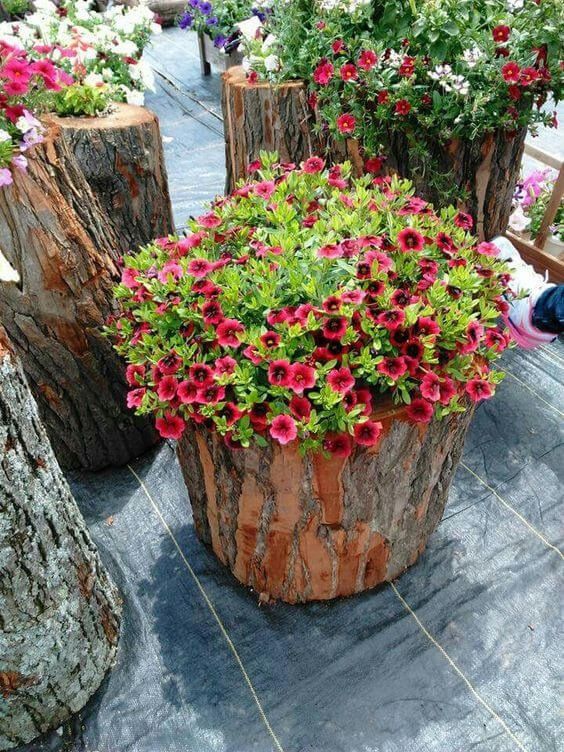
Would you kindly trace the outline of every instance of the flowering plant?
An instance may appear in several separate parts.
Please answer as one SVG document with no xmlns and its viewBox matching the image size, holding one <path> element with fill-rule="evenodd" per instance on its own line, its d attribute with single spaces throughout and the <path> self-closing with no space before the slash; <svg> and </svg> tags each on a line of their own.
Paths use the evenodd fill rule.
<svg viewBox="0 0 564 752">
<path fill-rule="evenodd" d="M 115 289 L 122 311 L 107 326 L 118 351 L 127 358 L 128 404 L 142 413 L 154 412 L 161 436 L 179 439 L 189 419 L 219 431 L 230 446 L 264 445 L 268 436 L 284 445 L 298 437 L 303 451 L 320 449 L 345 456 L 356 444 L 374 445 L 382 426 L 371 419 L 372 404 L 384 392 L 405 405 L 410 420 L 421 423 L 465 408 L 466 401 L 491 397 L 502 375 L 489 367 L 508 343 L 508 335 L 496 324 L 507 279 L 506 268 L 495 257 L 498 249 L 490 243 L 477 244 L 468 231 L 472 220 L 451 207 L 436 214 L 430 205 L 414 197 L 408 181 L 351 179 L 349 163 L 326 170 L 320 157 L 311 157 L 300 168 L 276 163 L 276 155 L 263 155 L 253 180 L 240 184 L 231 196 L 217 199 L 206 214 L 192 221 L 188 237 L 163 238 L 125 258 L 121 284 Z"/>
<path fill-rule="evenodd" d="M 152 70 L 140 58 L 151 34 L 160 32 L 160 26 L 155 23 L 153 14 L 145 3 L 130 8 L 120 5 L 113 6 L 103 14 L 90 9 L 90 3 L 83 0 L 64 0 L 58 5 L 48 0 L 39 0 L 34 3 L 35 11 L 20 22 L 0 24 L 0 39 L 29 53 L 39 48 L 57 62 L 72 76 L 74 84 L 53 98 L 51 107 L 62 115 L 95 115 L 105 110 L 111 101 L 126 101 L 133 104 L 143 104 L 144 90 L 153 88 Z"/>
<path fill-rule="evenodd" d="M 517 184 L 513 203 L 514 207 L 509 219 L 509 227 L 516 232 L 521 233 L 527 232 L 533 238 L 537 237 L 547 207 L 552 195 L 555 179 L 555 173 L 549 169 L 533 171 Z M 561 202 L 550 230 L 557 239 L 564 243 L 564 203 Z"/>
<path fill-rule="evenodd" d="M 210 37 L 217 48 L 229 52 L 238 46 L 241 35 L 238 23 L 253 17 L 260 24 L 265 20 L 270 11 L 268 7 L 270 0 L 216 0 L 212 3 L 208 0 L 188 0 L 188 5 L 179 20 L 179 26 L 183 29 L 193 29 L 199 33 L 203 33 Z"/>
</svg>

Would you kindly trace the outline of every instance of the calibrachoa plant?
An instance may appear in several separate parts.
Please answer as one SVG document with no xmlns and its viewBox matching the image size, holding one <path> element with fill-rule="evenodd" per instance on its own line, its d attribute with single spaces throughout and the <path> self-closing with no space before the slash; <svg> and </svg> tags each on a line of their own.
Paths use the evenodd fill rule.
<svg viewBox="0 0 564 752">
<path fill-rule="evenodd" d="M 163 238 L 125 258 L 121 284 L 115 289 L 122 311 L 107 327 L 118 351 L 127 358 L 128 404 L 142 413 L 154 413 L 161 436 L 179 439 L 189 419 L 218 431 L 232 448 L 272 439 L 283 445 L 298 439 L 302 451 L 319 450 L 346 457 L 355 445 L 371 446 L 377 442 L 382 426 L 371 415 L 380 395 L 387 393 L 406 407 L 410 420 L 425 423 L 492 396 L 501 374 L 489 366 L 508 345 L 507 333 L 497 325 L 507 278 L 506 267 L 496 259 L 497 248 L 489 243 L 475 244 L 469 217 L 450 207 L 437 214 L 430 205 L 412 195 L 411 183 L 397 179 L 351 178 L 349 163 L 325 169 L 322 158 L 312 156 L 300 168 L 276 164 L 276 155 L 263 155 L 250 182 L 241 183 L 231 196 L 217 199 L 206 214 L 192 221 L 189 236 Z"/>
<path fill-rule="evenodd" d="M 238 23 L 250 18 L 256 18 L 259 23 L 263 22 L 269 13 L 270 0 L 212 0 L 188 0 L 187 6 L 178 23 L 181 29 L 192 29 L 210 37 L 218 49 L 224 49 L 230 51 L 238 46 L 240 35 Z"/>
</svg>

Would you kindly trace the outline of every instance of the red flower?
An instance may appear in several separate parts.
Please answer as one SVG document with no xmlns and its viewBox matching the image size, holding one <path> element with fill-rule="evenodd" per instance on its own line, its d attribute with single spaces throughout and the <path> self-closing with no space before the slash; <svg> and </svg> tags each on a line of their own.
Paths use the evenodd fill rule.
<svg viewBox="0 0 564 752">
<path fill-rule="evenodd" d="M 127 383 L 131 386 L 137 386 L 143 380 L 146 371 L 145 366 L 136 364 L 129 364 L 126 369 L 126 377 Z"/>
<path fill-rule="evenodd" d="M 393 379 L 394 381 L 407 372 L 407 365 L 404 358 L 401 356 L 395 357 L 389 356 L 386 357 L 378 364 L 377 369 L 380 373 Z"/>
<path fill-rule="evenodd" d="M 509 61 L 503 65 L 501 70 L 504 80 L 509 83 L 517 83 L 519 80 L 520 72 L 520 68 L 518 64 L 513 61 Z"/>
<path fill-rule="evenodd" d="M 420 361 L 423 355 L 424 350 L 423 345 L 420 340 L 416 337 L 410 337 L 403 346 L 402 350 L 404 354 L 409 358 L 413 360 Z"/>
<path fill-rule="evenodd" d="M 531 67 L 522 68 L 519 79 L 519 83 L 523 86 L 528 86 L 534 83 L 540 77 L 538 72 L 535 68 Z"/>
<path fill-rule="evenodd" d="M 203 364 L 195 364 L 190 367 L 189 371 L 192 381 L 200 388 L 213 383 L 214 372 L 210 366 L 202 363 Z"/>
<path fill-rule="evenodd" d="M 358 73 L 356 67 L 351 63 L 343 65 L 340 69 L 340 75 L 343 81 L 349 81 L 353 80 L 353 81 L 358 79 Z"/>
<path fill-rule="evenodd" d="M 414 74 L 415 70 L 415 58 L 408 56 L 404 56 L 403 60 L 398 70 L 398 75 L 406 77 L 410 77 Z"/>
<path fill-rule="evenodd" d="M 485 255 L 494 257 L 499 254 L 499 248 L 494 243 L 490 242 L 481 242 L 477 247 L 477 252 Z"/>
<path fill-rule="evenodd" d="M 338 39 L 334 41 L 333 42 L 331 46 L 334 54 L 338 54 L 344 50 L 345 45 L 343 40 L 342 39 Z"/>
<path fill-rule="evenodd" d="M 411 251 L 416 252 L 423 250 L 425 241 L 423 235 L 413 228 L 407 227 L 399 232 L 397 238 L 398 245 L 403 252 L 407 252 Z"/>
<path fill-rule="evenodd" d="M 340 393 L 344 393 L 350 390 L 355 385 L 355 380 L 351 372 L 348 368 L 343 367 L 338 369 L 334 369 L 330 371 L 327 377 L 327 382 L 332 390 Z"/>
<path fill-rule="evenodd" d="M 199 389 L 197 395 L 197 401 L 203 404 L 209 404 L 214 405 L 223 400 L 225 396 L 225 388 L 215 384 L 211 384 Z"/>
<path fill-rule="evenodd" d="M 266 200 L 270 198 L 275 190 L 276 186 L 274 181 L 262 181 L 254 185 L 254 190 L 255 194 L 261 197 Z"/>
<path fill-rule="evenodd" d="M 174 351 L 168 355 L 160 359 L 157 364 L 158 369 L 162 375 L 173 375 L 178 371 L 182 364 L 182 360 Z"/>
<path fill-rule="evenodd" d="M 190 404 L 196 402 L 198 394 L 198 387 L 193 383 L 187 380 L 183 380 L 178 386 L 177 391 L 177 396 L 181 403 L 186 404 Z"/>
<path fill-rule="evenodd" d="M 423 398 L 415 398 L 406 408 L 406 413 L 413 422 L 428 423 L 431 421 L 434 413 L 434 408 L 432 404 Z"/>
<path fill-rule="evenodd" d="M 313 78 L 314 82 L 322 86 L 326 85 L 330 82 L 333 77 L 334 71 L 334 66 L 328 61 L 325 59 L 319 63 L 313 74 Z"/>
<path fill-rule="evenodd" d="M 216 374 L 221 375 L 231 375 L 234 371 L 237 364 L 236 360 L 229 356 L 225 356 L 216 360 L 215 366 L 215 370 Z"/>
<path fill-rule="evenodd" d="M 439 400 L 442 405 L 448 405 L 452 398 L 457 394 L 457 390 L 454 381 L 449 377 L 444 377 L 440 384 L 440 398 Z"/>
<path fill-rule="evenodd" d="M 267 426 L 267 419 L 268 407 L 267 403 L 258 403 L 253 406 L 249 415 L 251 423 L 254 429 L 259 432 L 264 431 Z"/>
<path fill-rule="evenodd" d="M 185 421 L 179 416 L 166 412 L 163 417 L 156 419 L 155 424 L 158 431 L 162 438 L 168 438 L 177 440 L 181 438 L 185 428 Z"/>
<path fill-rule="evenodd" d="M 365 297 L 365 291 L 358 289 L 354 290 L 348 291 L 343 292 L 342 298 L 343 302 L 352 304 L 357 305 L 361 304 Z"/>
<path fill-rule="evenodd" d="M 366 388 L 363 388 L 356 390 L 355 395 L 356 393 L 357 404 L 362 404 L 366 407 L 363 412 L 364 415 L 370 415 L 372 411 L 372 396 L 370 390 Z"/>
<path fill-rule="evenodd" d="M 462 212 L 458 212 L 454 218 L 454 224 L 462 229 L 471 230 L 474 224 L 473 219 L 469 214 Z"/>
<path fill-rule="evenodd" d="M 324 168 L 325 164 L 324 160 L 317 156 L 313 156 L 305 160 L 302 164 L 302 168 L 304 172 L 309 174 L 313 174 L 321 172 Z"/>
<path fill-rule="evenodd" d="M 208 275 L 213 269 L 213 265 L 207 260 L 202 258 L 191 260 L 189 264 L 187 269 L 188 273 L 197 278 L 202 278 Z"/>
<path fill-rule="evenodd" d="M 261 363 L 263 359 L 256 348 L 252 345 L 248 345 L 243 351 L 243 355 L 251 361 L 255 366 Z"/>
<path fill-rule="evenodd" d="M 428 317 L 420 317 L 417 322 L 415 328 L 417 332 L 420 336 L 437 335 L 439 334 L 441 330 L 438 324 L 432 318 Z"/>
<path fill-rule="evenodd" d="M 484 334 L 484 327 L 476 321 L 471 321 L 468 325 L 465 334 L 466 340 L 459 348 L 461 353 L 465 354 L 476 351 L 479 346 L 480 341 Z"/>
<path fill-rule="evenodd" d="M 377 95 L 377 103 L 381 105 L 387 104 L 389 100 L 389 92 L 386 90 L 381 90 Z"/>
<path fill-rule="evenodd" d="M 130 390 L 127 395 L 127 407 L 131 409 L 132 408 L 136 408 L 141 406 L 143 398 L 146 392 L 146 388 L 135 388 L 137 389 Z"/>
<path fill-rule="evenodd" d="M 280 343 L 281 337 L 277 332 L 269 331 L 260 336 L 260 341 L 266 348 L 271 349 L 277 348 Z"/>
<path fill-rule="evenodd" d="M 441 395 L 440 390 L 440 378 L 433 372 L 427 372 L 423 378 L 420 385 L 420 389 L 422 396 L 432 402 L 439 401 Z"/>
<path fill-rule="evenodd" d="M 351 134 L 354 132 L 356 125 L 356 118 L 352 114 L 348 114 L 344 113 L 338 117 L 336 122 L 338 130 L 343 134 Z"/>
<path fill-rule="evenodd" d="M 198 217 L 197 222 L 202 226 L 209 229 L 215 228 L 221 225 L 221 219 L 216 215 L 212 212 L 202 216 Z"/>
<path fill-rule="evenodd" d="M 376 317 L 376 322 L 380 325 L 392 331 L 401 326 L 405 320 L 405 314 L 403 310 L 399 309 L 391 309 L 389 310 L 385 310 Z"/>
<path fill-rule="evenodd" d="M 296 438 L 298 433 L 296 424 L 293 418 L 288 415 L 277 415 L 272 421 L 270 428 L 270 435 L 280 443 L 280 444 L 285 445 L 292 441 Z"/>
<path fill-rule="evenodd" d="M 505 43 L 509 39 L 510 33 L 510 27 L 506 25 L 498 25 L 492 30 L 492 34 L 493 38 L 496 43 Z"/>
<path fill-rule="evenodd" d="M 222 410 L 222 414 L 226 419 L 227 426 L 231 426 L 239 420 L 243 415 L 243 413 L 234 402 L 227 402 Z"/>
<path fill-rule="evenodd" d="M 269 365 L 268 374 L 268 380 L 270 384 L 283 387 L 288 387 L 290 382 L 291 366 L 287 360 L 275 360 Z"/>
<path fill-rule="evenodd" d="M 494 387 L 487 381 L 480 378 L 474 378 L 467 382 L 465 389 L 466 394 L 468 395 L 473 402 L 477 402 L 483 399 L 488 399 L 492 397 L 494 393 Z"/>
<path fill-rule="evenodd" d="M 159 400 L 165 402 L 171 400 L 175 396 L 178 382 L 173 376 L 164 376 L 159 382 L 157 389 L 157 393 Z"/>
<path fill-rule="evenodd" d="M 332 295 L 325 299 L 322 305 L 323 309 L 328 313 L 334 313 L 338 312 L 341 308 L 342 302 L 341 298 L 335 295 Z"/>
<path fill-rule="evenodd" d="M 373 173 L 378 173 L 382 168 L 384 162 L 384 158 L 378 156 L 369 158 L 365 161 L 365 165 L 364 165 L 366 172 Z"/>
<path fill-rule="evenodd" d="M 395 107 L 395 113 L 401 116 L 405 116 L 408 115 L 411 109 L 411 104 L 405 99 L 401 99 L 396 102 Z"/>
<path fill-rule="evenodd" d="M 241 344 L 238 336 L 244 333 L 245 329 L 243 325 L 238 321 L 234 319 L 224 319 L 217 328 L 216 332 L 219 344 L 222 346 L 226 347 L 238 348 Z"/>
<path fill-rule="evenodd" d="M 202 306 L 202 312 L 204 323 L 212 325 L 218 325 L 224 318 L 220 304 L 216 300 L 208 301 Z"/>
<path fill-rule="evenodd" d="M 353 444 L 351 436 L 345 433 L 328 433 L 323 441 L 323 448 L 332 455 L 337 457 L 344 458 L 348 457 L 351 453 L 353 448 Z"/>
<path fill-rule="evenodd" d="M 298 394 L 302 394 L 304 390 L 312 388 L 315 384 L 317 378 L 317 374 L 314 368 L 301 363 L 295 363 L 290 367 L 289 384 L 288 384 L 291 389 Z"/>
<path fill-rule="evenodd" d="M 340 341 L 347 331 L 348 321 L 345 317 L 336 317 L 328 320 L 323 327 L 323 334 L 327 339 Z"/>
<path fill-rule="evenodd" d="M 508 345 L 508 338 L 503 332 L 496 328 L 492 329 L 488 329 L 485 335 L 485 342 L 488 347 L 498 352 L 505 350 Z"/>
<path fill-rule="evenodd" d="M 305 397 L 296 395 L 292 397 L 289 406 L 293 416 L 297 419 L 306 422 L 308 422 L 310 418 L 312 409 L 310 401 Z"/>
<path fill-rule="evenodd" d="M 373 446 L 377 443 L 382 431 L 382 423 L 369 420 L 354 426 L 354 433 L 355 439 L 358 444 L 365 446 Z"/>
<path fill-rule="evenodd" d="M 376 54 L 371 50 L 363 50 L 360 54 L 358 61 L 358 66 L 366 71 L 370 70 L 374 67 L 377 62 L 378 58 Z"/>
</svg>

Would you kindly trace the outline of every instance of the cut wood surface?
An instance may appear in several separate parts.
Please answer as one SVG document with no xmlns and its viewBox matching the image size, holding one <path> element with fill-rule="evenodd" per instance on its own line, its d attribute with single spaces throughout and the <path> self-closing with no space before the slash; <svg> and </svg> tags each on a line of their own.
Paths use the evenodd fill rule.
<svg viewBox="0 0 564 752">
<path fill-rule="evenodd" d="M 46 116 L 45 120 L 66 144 L 83 173 L 90 188 L 105 212 L 108 231 L 116 247 L 123 253 L 148 243 L 156 237 L 166 236 L 174 231 L 167 177 L 158 118 L 149 109 L 117 102 L 107 116 L 94 118 Z"/>
<path fill-rule="evenodd" d="M 116 653 L 121 606 L 117 592 L 105 570 L 51 448 L 23 372 L 4 330 L 0 329 L 0 751 L 31 741 L 48 730 L 56 728 L 84 706 L 99 686 Z"/>
<path fill-rule="evenodd" d="M 277 152 L 281 162 L 299 163 L 319 150 L 319 145 L 312 133 L 313 115 L 307 103 L 306 88 L 302 81 L 293 81 L 278 85 L 271 85 L 266 83 L 248 84 L 243 67 L 235 66 L 226 71 L 222 76 L 222 102 L 226 147 L 226 192 L 232 191 L 237 181 L 248 176 L 248 165 L 259 157 L 260 151 Z"/>
<path fill-rule="evenodd" d="M 122 464 L 141 453 L 156 440 L 150 419 L 135 417 L 126 406 L 126 387 L 123 363 L 100 330 L 114 308 L 112 287 L 119 277 L 117 239 L 97 196 L 93 194 L 66 140 L 60 137 L 57 127 L 50 127 L 44 143 L 35 148 L 27 173 L 17 173 L 13 184 L 0 191 L 0 247 L 7 260 L 20 275 L 20 283 L 0 283 L 0 319 L 19 355 L 59 462 L 66 467 L 98 468 Z"/>
<path fill-rule="evenodd" d="M 293 603 L 351 595 L 395 578 L 416 561 L 442 516 L 452 478 L 458 464 L 472 411 L 416 426 L 406 421 L 404 409 L 384 403 L 373 417 L 385 427 L 378 445 L 369 449 L 357 447 L 348 459 L 324 458 L 322 454 L 300 456 L 296 442 L 285 447 L 272 443 L 265 450 L 256 446 L 242 450 L 230 450 L 219 435 L 200 427 L 189 427 L 178 445 L 179 458 L 190 498 L 196 532 L 240 581 L 265 597 Z"/>
</svg>

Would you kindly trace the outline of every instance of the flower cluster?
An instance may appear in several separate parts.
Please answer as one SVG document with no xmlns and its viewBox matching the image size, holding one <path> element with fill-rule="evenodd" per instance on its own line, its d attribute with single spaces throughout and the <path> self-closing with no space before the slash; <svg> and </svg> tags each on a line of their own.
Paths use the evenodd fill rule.
<svg viewBox="0 0 564 752">
<path fill-rule="evenodd" d="M 73 78 L 73 84 L 53 99 L 52 107 L 62 115 L 92 115 L 101 113 L 111 101 L 126 101 L 133 104 L 143 104 L 144 91 L 153 87 L 152 70 L 141 59 L 142 52 L 152 33 L 157 33 L 162 29 L 155 21 L 154 15 L 145 3 L 130 8 L 122 5 L 115 5 L 102 14 L 91 9 L 90 2 L 83 0 L 64 0 L 59 5 L 47 0 L 38 0 L 34 5 L 35 10 L 18 23 L 0 23 L 0 40 L 31 53 L 34 49 L 40 49 L 58 63 Z"/>
<path fill-rule="evenodd" d="M 532 239 L 537 236 L 549 202 L 551 198 L 556 177 L 555 173 L 552 169 L 534 170 L 517 184 L 513 204 L 513 210 L 509 219 L 509 227 L 514 231 L 520 233 L 528 233 Z M 564 200 L 559 206 L 552 224 L 549 229 L 554 237 L 564 243 Z"/>
<path fill-rule="evenodd" d="M 0 187 L 13 183 L 13 169 L 25 170 L 27 166 L 26 152 L 33 146 L 42 140 L 42 126 L 33 113 L 34 108 L 48 92 L 56 92 L 69 82 L 69 76 L 39 50 L 29 54 L 25 51 L 0 42 Z"/>
<path fill-rule="evenodd" d="M 155 413 L 157 428 L 164 437 L 179 438 L 189 419 L 221 432 L 230 447 L 248 446 L 251 440 L 263 445 L 269 437 L 283 444 L 298 439 L 302 450 L 322 450 L 346 457 L 355 444 L 376 444 L 381 427 L 372 417 L 379 401 L 387 397 L 404 404 L 410 420 L 424 423 L 454 411 L 464 411 L 467 402 L 491 397 L 501 376 L 489 365 L 508 344 L 508 335 L 497 324 L 507 277 L 505 266 L 496 259 L 497 248 L 488 242 L 477 245 L 468 231 L 472 220 L 451 207 L 436 214 L 430 205 L 413 196 L 410 183 L 396 179 L 351 178 L 349 163 L 325 169 L 322 158 L 310 157 L 301 167 L 276 163 L 276 155 L 263 154 L 261 163 L 253 163 L 254 179 L 241 183 L 231 196 L 218 198 L 207 213 L 192 221 L 189 236 L 163 238 L 125 258 L 121 284 L 115 289 L 122 311 L 107 327 L 117 349 L 128 360 L 129 405 L 142 413 Z"/>
<path fill-rule="evenodd" d="M 188 5 L 179 20 L 179 26 L 183 29 L 191 29 L 209 36 L 217 48 L 229 52 L 237 48 L 241 37 L 239 23 L 251 18 L 259 24 L 263 23 L 270 12 L 269 4 L 270 0 L 216 0 L 212 3 L 208 0 L 188 0 Z"/>
</svg>

